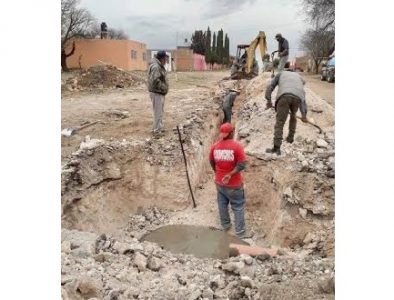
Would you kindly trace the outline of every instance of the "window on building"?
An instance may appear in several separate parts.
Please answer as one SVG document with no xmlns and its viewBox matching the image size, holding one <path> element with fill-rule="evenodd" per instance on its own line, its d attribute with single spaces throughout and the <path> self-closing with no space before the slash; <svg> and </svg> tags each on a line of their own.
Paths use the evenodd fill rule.
<svg viewBox="0 0 394 300">
<path fill-rule="evenodd" d="M 143 53 L 143 61 L 146 61 L 147 59 L 147 54 L 145 53 Z"/>
<path fill-rule="evenodd" d="M 133 50 L 131 50 L 131 59 L 137 59 L 137 51 Z"/>
</svg>

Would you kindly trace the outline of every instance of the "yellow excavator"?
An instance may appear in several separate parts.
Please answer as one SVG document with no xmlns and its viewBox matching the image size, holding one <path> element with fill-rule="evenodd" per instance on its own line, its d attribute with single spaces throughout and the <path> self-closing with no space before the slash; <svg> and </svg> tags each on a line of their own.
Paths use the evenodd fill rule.
<svg viewBox="0 0 394 300">
<path fill-rule="evenodd" d="M 265 33 L 263 31 L 259 31 L 259 33 L 255 39 L 249 44 L 242 44 L 237 46 L 237 51 L 236 56 L 231 68 L 231 79 L 250 79 L 258 75 L 259 71 L 259 67 L 256 59 L 255 58 L 255 49 L 259 46 L 260 50 L 261 58 L 265 55 L 267 50 L 266 37 Z"/>
</svg>

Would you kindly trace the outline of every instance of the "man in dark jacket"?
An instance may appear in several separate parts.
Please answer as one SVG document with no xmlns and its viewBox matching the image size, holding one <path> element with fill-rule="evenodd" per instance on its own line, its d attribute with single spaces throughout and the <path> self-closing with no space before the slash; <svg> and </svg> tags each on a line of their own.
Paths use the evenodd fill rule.
<svg viewBox="0 0 394 300">
<path fill-rule="evenodd" d="M 169 88 L 166 76 L 165 64 L 168 57 L 165 51 L 158 51 L 156 55 L 152 60 L 149 66 L 148 71 L 148 88 L 153 107 L 153 114 L 154 118 L 153 127 L 153 133 L 156 134 L 160 133 L 164 131 L 163 122 L 163 114 L 164 108 L 165 96 L 168 92 L 168 88 Z"/>
<path fill-rule="evenodd" d="M 232 112 L 232 108 L 235 100 L 236 98 L 240 93 L 239 91 L 234 89 L 230 89 L 229 93 L 226 95 L 223 101 L 223 110 L 224 116 L 223 123 L 231 123 Z"/>
<path fill-rule="evenodd" d="M 266 90 L 265 97 L 267 101 L 267 109 L 272 108 L 271 95 L 274 89 L 278 86 L 275 105 L 276 115 L 276 120 L 274 132 L 273 148 L 266 149 L 266 153 L 275 153 L 280 156 L 281 152 L 280 149 L 283 139 L 283 128 L 290 110 L 289 132 L 286 141 L 290 143 L 294 142 L 294 137 L 296 129 L 296 114 L 299 107 L 301 112 L 303 122 L 308 122 L 306 117 L 307 111 L 307 106 L 305 100 L 305 94 L 304 87 L 305 81 L 297 72 L 288 71 L 286 67 L 285 70 L 279 73 L 274 77 Z M 285 65 L 288 67 L 289 63 Z"/>
<path fill-rule="evenodd" d="M 101 39 L 106 39 L 107 37 L 107 24 L 104 22 L 102 22 L 100 26 L 101 26 Z"/>
<path fill-rule="evenodd" d="M 278 70 L 279 72 L 283 71 L 285 65 L 288 60 L 289 56 L 289 45 L 288 40 L 283 37 L 279 32 L 278 34 L 276 34 L 275 38 L 278 42 L 278 51 L 279 61 Z"/>
</svg>

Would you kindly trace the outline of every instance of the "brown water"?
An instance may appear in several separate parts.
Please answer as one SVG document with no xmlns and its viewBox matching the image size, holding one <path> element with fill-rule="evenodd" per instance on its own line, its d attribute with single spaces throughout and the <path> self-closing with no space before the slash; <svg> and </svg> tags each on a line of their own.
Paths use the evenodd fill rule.
<svg viewBox="0 0 394 300">
<path fill-rule="evenodd" d="M 157 243 L 165 249 L 175 253 L 191 254 L 200 258 L 209 258 L 224 259 L 229 257 L 229 243 L 235 243 L 245 245 L 249 244 L 238 238 L 220 230 L 202 226 L 184 225 L 167 225 L 169 226 L 164 226 L 142 237 L 140 241 L 148 241 Z"/>
</svg>

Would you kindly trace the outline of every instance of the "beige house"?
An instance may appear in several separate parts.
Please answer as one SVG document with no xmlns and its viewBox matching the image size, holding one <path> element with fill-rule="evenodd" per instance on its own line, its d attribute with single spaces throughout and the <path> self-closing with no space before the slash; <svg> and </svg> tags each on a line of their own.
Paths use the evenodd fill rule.
<svg viewBox="0 0 394 300">
<path fill-rule="evenodd" d="M 148 60 L 147 55 L 146 44 L 140 42 L 129 40 L 94 39 L 75 39 L 75 51 L 73 55 L 67 58 L 67 66 L 71 69 L 81 68 L 85 69 L 95 65 L 106 64 L 110 64 L 122 69 L 131 71 L 132 70 L 139 70 L 143 71 L 147 70 L 147 66 Z"/>
</svg>

